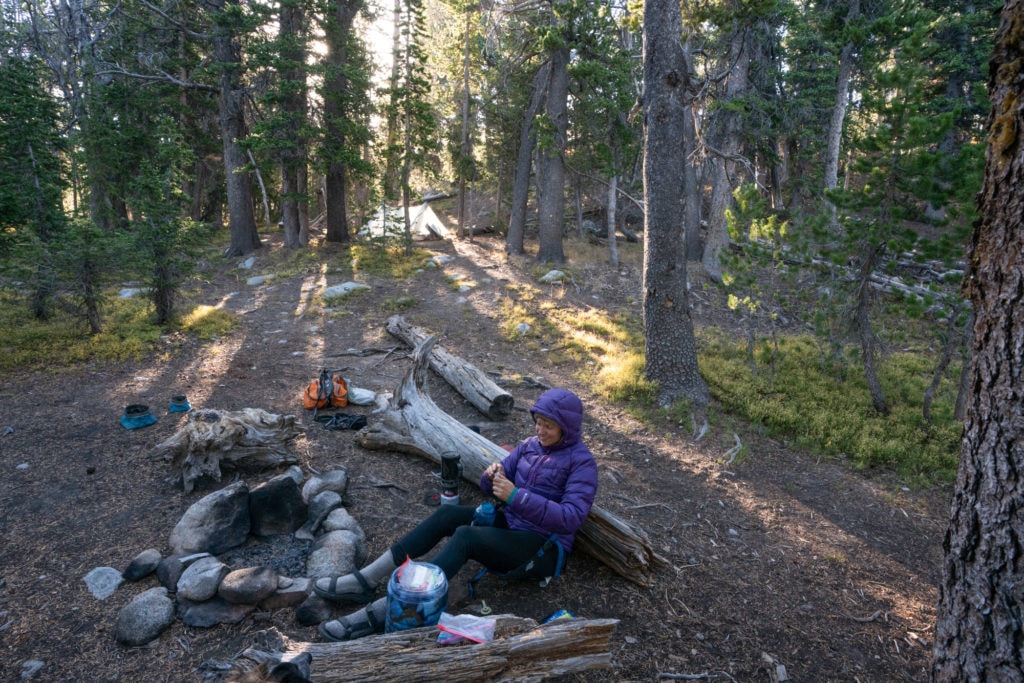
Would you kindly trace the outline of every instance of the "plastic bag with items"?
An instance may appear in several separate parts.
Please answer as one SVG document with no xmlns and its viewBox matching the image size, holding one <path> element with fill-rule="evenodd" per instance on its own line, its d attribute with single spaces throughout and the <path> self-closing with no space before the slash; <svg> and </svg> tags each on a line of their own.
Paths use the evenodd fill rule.
<svg viewBox="0 0 1024 683">
<path fill-rule="evenodd" d="M 444 645 L 466 642 L 483 643 L 493 640 L 496 622 L 495 618 L 480 617 L 468 614 L 460 615 L 453 615 L 443 611 L 437 625 L 439 632 L 438 643 Z"/>
</svg>

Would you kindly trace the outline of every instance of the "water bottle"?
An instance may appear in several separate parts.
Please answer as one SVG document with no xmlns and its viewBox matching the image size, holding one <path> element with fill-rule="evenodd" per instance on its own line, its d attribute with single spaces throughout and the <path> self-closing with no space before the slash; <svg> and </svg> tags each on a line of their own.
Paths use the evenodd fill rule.
<svg viewBox="0 0 1024 683">
<path fill-rule="evenodd" d="M 474 513 L 474 518 L 472 524 L 475 526 L 493 526 L 495 515 L 495 506 L 493 502 L 485 501 L 480 504 L 476 509 Z"/>
</svg>

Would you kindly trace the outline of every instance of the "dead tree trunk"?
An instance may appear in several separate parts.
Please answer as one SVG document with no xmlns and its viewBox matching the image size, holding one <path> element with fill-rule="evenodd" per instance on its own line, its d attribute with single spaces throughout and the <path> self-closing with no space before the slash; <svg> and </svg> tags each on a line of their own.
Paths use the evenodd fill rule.
<svg viewBox="0 0 1024 683">
<path fill-rule="evenodd" d="M 441 453 L 459 453 L 463 467 L 463 478 L 478 486 L 481 473 L 490 464 L 501 460 L 508 454 L 503 448 L 471 430 L 440 409 L 423 389 L 427 373 L 427 361 L 436 338 L 430 337 L 415 350 L 415 363 L 396 390 L 386 410 L 356 436 L 357 444 L 369 449 L 398 451 L 423 456 L 439 464 Z M 595 505 L 577 535 L 575 549 L 590 555 L 605 564 L 618 574 L 640 585 L 648 586 L 653 584 L 652 571 L 668 563 L 654 552 L 645 532 Z"/>
<path fill-rule="evenodd" d="M 610 642 L 618 619 L 560 619 L 539 627 L 534 620 L 508 615 L 498 615 L 494 640 L 485 643 L 442 647 L 437 645 L 437 628 L 426 627 L 335 643 L 293 641 L 273 628 L 258 634 L 259 646 L 277 651 L 269 653 L 250 648 L 240 656 L 254 661 L 288 660 L 308 652 L 312 656 L 311 679 L 316 682 L 415 680 L 420 681 L 444 680 L 448 683 L 486 681 L 539 681 L 556 676 L 609 668 L 611 663 Z"/>
<path fill-rule="evenodd" d="M 240 411 L 202 409 L 191 412 L 185 425 L 174 434 L 154 447 L 151 456 L 169 461 L 174 469 L 180 473 L 185 493 L 191 492 L 197 480 L 206 475 L 220 482 L 222 463 L 236 468 L 258 470 L 297 463 L 298 457 L 288 452 L 287 443 L 303 431 L 302 425 L 297 423 L 294 415 L 280 415 L 254 408 L 247 408 Z"/>
<path fill-rule="evenodd" d="M 476 367 L 453 355 L 439 346 L 435 346 L 430 356 L 430 367 L 440 375 L 478 410 L 492 420 L 501 420 L 507 418 L 513 409 L 514 398 L 498 386 Z M 429 335 L 423 330 L 412 326 L 401 316 L 396 315 L 387 320 L 387 331 L 413 348 L 419 346 Z"/>
</svg>

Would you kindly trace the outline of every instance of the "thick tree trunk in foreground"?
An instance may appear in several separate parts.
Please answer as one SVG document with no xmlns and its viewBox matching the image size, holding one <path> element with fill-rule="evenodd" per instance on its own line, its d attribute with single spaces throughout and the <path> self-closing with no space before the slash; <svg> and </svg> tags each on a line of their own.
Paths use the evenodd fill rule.
<svg viewBox="0 0 1024 683">
<path fill-rule="evenodd" d="M 950 525 L 944 540 L 945 557 L 940 591 L 932 675 L 935 681 L 1024 681 L 1024 648 L 1021 643 L 1024 594 L 1024 425 L 1020 412 L 1024 399 L 1024 153 L 1024 42 L 1024 0 L 1005 0 L 990 66 L 989 90 L 992 107 L 989 117 L 985 178 L 979 198 L 980 217 L 968 246 L 968 276 L 964 284 L 975 313 L 970 393 Z"/>
<path fill-rule="evenodd" d="M 681 41 L 682 23 L 679 4 L 673 0 L 650 0 L 644 4 L 643 22 L 644 56 L 644 158 L 643 171 L 645 207 L 643 302 L 646 364 L 645 376 L 658 384 L 657 404 L 666 406 L 686 397 L 701 413 L 709 400 L 709 390 L 698 369 L 695 337 L 690 307 L 683 240 L 683 202 L 681 182 L 686 162 L 682 143 L 685 133 L 683 108 L 690 105 L 688 92 L 689 69 Z"/>
<path fill-rule="evenodd" d="M 509 416 L 514 406 L 514 397 L 502 389 L 476 367 L 453 355 L 439 345 L 434 345 L 429 359 L 430 367 L 440 375 L 478 410 L 492 420 L 503 420 Z M 387 331 L 404 342 L 414 349 L 428 338 L 428 333 L 421 329 L 411 325 L 401 316 L 396 315 L 387 320 Z"/>
<path fill-rule="evenodd" d="M 438 630 L 432 626 L 367 637 L 353 641 L 330 643 L 292 641 L 274 628 L 257 634 L 258 647 L 270 650 L 273 654 L 250 648 L 240 656 L 255 661 L 290 659 L 309 653 L 312 657 L 310 676 L 314 682 L 422 680 L 444 681 L 450 683 L 489 681 L 538 681 L 557 676 L 611 668 L 611 637 L 619 621 L 612 619 L 561 619 L 540 626 L 533 620 L 510 615 L 497 615 L 494 640 L 486 643 L 440 647 L 437 643 Z"/>
<path fill-rule="evenodd" d="M 441 453 L 459 453 L 463 467 L 463 478 L 477 486 L 483 470 L 491 463 L 501 461 L 507 454 L 506 450 L 471 430 L 440 409 L 422 389 L 428 373 L 427 363 L 435 338 L 431 337 L 417 348 L 415 364 L 395 391 L 388 408 L 357 434 L 356 442 L 365 448 L 377 450 L 390 450 L 423 456 L 439 463 Z M 574 551 L 584 552 L 605 564 L 618 574 L 640 585 L 648 586 L 653 583 L 652 573 L 655 568 L 667 565 L 666 560 L 654 552 L 645 532 L 595 505 L 577 535 Z"/>
</svg>

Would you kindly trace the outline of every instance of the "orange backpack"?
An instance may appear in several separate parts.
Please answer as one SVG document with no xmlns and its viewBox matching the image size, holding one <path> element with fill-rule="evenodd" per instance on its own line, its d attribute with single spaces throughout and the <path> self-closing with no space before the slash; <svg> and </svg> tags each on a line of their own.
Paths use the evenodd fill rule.
<svg viewBox="0 0 1024 683">
<path fill-rule="evenodd" d="M 332 375 L 325 369 L 320 372 L 319 378 L 311 381 L 302 394 L 303 405 L 305 409 L 310 410 L 327 407 L 344 407 L 348 404 L 347 395 L 347 385 L 343 377 L 336 374 Z"/>
</svg>

